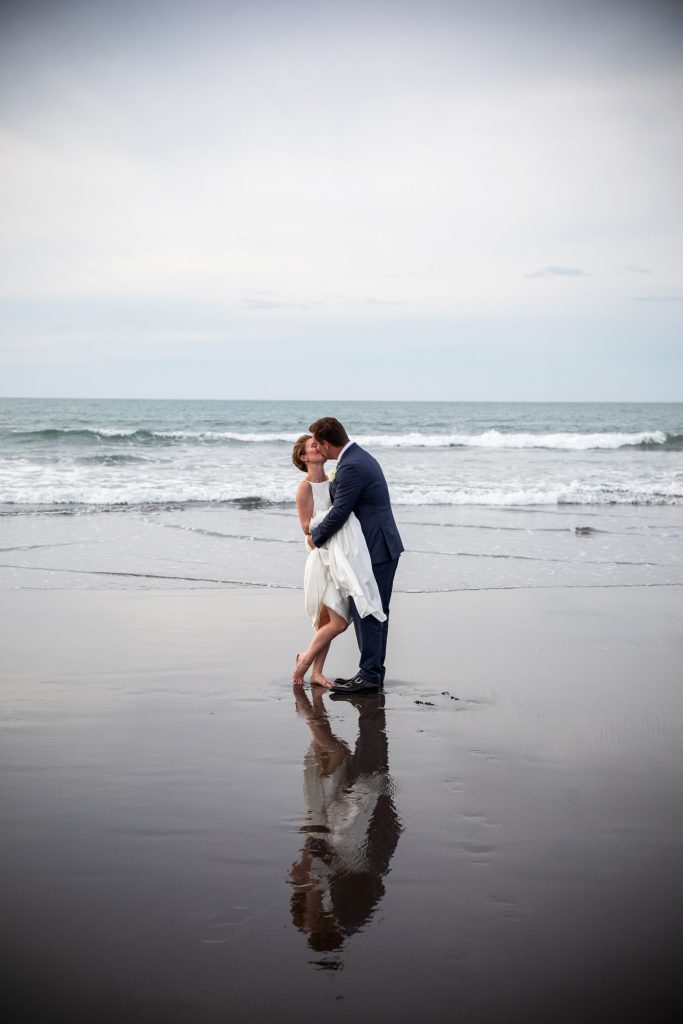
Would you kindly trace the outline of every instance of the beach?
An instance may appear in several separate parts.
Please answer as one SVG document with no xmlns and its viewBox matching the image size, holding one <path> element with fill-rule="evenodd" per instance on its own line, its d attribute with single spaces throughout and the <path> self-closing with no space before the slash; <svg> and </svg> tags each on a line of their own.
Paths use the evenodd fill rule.
<svg viewBox="0 0 683 1024">
<path fill-rule="evenodd" d="M 264 1019 L 348 1021 L 380 1016 L 398 1021 L 488 1021 L 665 1020 L 678 1001 L 676 941 L 681 923 L 681 585 L 395 594 L 385 697 L 349 702 L 293 691 L 290 680 L 296 644 L 306 637 L 301 592 L 276 589 L 23 589 L 2 591 L 4 715 L 2 829 L 5 890 L 3 959 L 14 1019 L 163 1022 Z M 364 786 L 352 827 L 365 829 L 366 862 L 340 871 L 345 824 L 313 821 L 305 773 L 324 771 L 330 751 L 347 749 L 361 768 L 346 790 Z M 347 633 L 331 654 L 332 673 L 354 666 L 354 642 Z"/>
<path fill-rule="evenodd" d="M 306 548 L 292 498 L 301 474 L 290 464 L 291 441 L 317 412 L 303 402 L 0 401 L 0 602 L 3 720 L 0 850 L 6 885 L 3 937 L 6 994 L 18 1020 L 152 1024 L 390 1019 L 401 1024 L 574 1024 L 576 1020 L 668 1021 L 677 1002 L 677 940 L 681 923 L 683 828 L 680 797 L 683 653 L 680 613 L 683 594 L 683 405 L 353 402 L 331 406 L 383 465 L 405 549 L 394 584 L 385 694 L 344 700 L 290 682 L 296 654 L 310 642 L 301 589 Z M 359 655 L 351 629 L 334 643 L 327 672 L 348 677 Z"/>
<path fill-rule="evenodd" d="M 0 11 L 0 866 L 4 880 L 0 947 L 5 1013 L 10 1024 L 670 1024 L 682 1012 L 679 937 L 683 929 L 683 268 L 679 97 L 683 87 L 683 4 L 522 0 L 519 4 L 195 1 L 5 3 Z M 293 685 L 297 665 L 338 686 Z M 337 629 L 322 677 L 319 647 Z M 377 619 L 359 624 L 365 598 Z"/>
</svg>

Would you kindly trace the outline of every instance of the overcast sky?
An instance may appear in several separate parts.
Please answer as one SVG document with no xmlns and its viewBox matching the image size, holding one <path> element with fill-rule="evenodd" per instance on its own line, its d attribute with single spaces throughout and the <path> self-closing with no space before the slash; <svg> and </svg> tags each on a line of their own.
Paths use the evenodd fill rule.
<svg viewBox="0 0 683 1024">
<path fill-rule="evenodd" d="M 0 7 L 0 395 L 249 398 L 682 400 L 683 396 L 682 107 L 683 5 L 650 0 L 538 2 L 258 2 L 129 0 L 73 2 L 25 0 Z"/>
</svg>

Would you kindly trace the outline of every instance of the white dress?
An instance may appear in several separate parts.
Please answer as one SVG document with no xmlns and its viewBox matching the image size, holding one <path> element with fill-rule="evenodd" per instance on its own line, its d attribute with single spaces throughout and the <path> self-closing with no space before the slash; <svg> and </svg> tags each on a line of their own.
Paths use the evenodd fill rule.
<svg viewBox="0 0 683 1024">
<path fill-rule="evenodd" d="M 351 872 L 368 871 L 368 830 L 380 796 L 387 792 L 389 784 L 386 772 L 363 772 L 349 785 L 349 763 L 347 758 L 329 776 L 321 770 L 319 749 L 314 742 L 304 758 L 304 795 L 307 824 L 323 832 L 327 846 L 337 856 L 336 873 L 343 869 Z M 311 871 L 322 881 L 331 874 L 329 867 L 313 854 L 315 871 Z"/>
<path fill-rule="evenodd" d="M 304 595 L 306 612 L 314 628 L 318 628 L 321 609 L 324 605 L 350 622 L 350 597 L 353 599 L 359 614 L 363 619 L 370 614 L 380 621 L 386 620 L 362 529 L 356 515 L 352 512 L 350 517 L 336 533 L 321 547 L 309 551 L 304 572 Z M 329 480 L 318 483 L 311 482 L 314 502 L 314 510 L 310 525 L 311 530 L 321 523 L 332 504 L 329 491 Z"/>
</svg>

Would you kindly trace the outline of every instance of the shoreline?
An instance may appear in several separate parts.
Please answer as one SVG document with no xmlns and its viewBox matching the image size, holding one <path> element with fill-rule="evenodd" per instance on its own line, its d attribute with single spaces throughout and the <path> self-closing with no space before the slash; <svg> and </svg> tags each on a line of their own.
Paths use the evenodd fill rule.
<svg viewBox="0 0 683 1024">
<path fill-rule="evenodd" d="M 180 511 L 88 513 L 70 516 L 36 515 L 4 517 L 0 570 L 0 591 L 92 589 L 223 589 L 227 587 L 300 590 L 306 552 L 295 515 L 271 509 L 186 508 Z M 674 507 L 599 509 L 468 509 L 422 506 L 418 510 L 396 509 L 397 522 L 405 547 L 394 587 L 396 593 L 448 593 L 524 589 L 661 584 L 683 585 L 683 537 L 678 510 Z"/>
</svg>

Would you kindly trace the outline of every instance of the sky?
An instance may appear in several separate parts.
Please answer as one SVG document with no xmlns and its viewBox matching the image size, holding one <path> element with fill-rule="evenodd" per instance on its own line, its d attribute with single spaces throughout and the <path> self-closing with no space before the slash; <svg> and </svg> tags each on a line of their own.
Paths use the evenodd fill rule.
<svg viewBox="0 0 683 1024">
<path fill-rule="evenodd" d="M 677 401 L 683 400 L 683 210 L 682 195 L 683 5 L 660 0 L 424 1 L 267 2 L 21 0 L 0 5 L 0 394 L 73 397 Z"/>
</svg>

